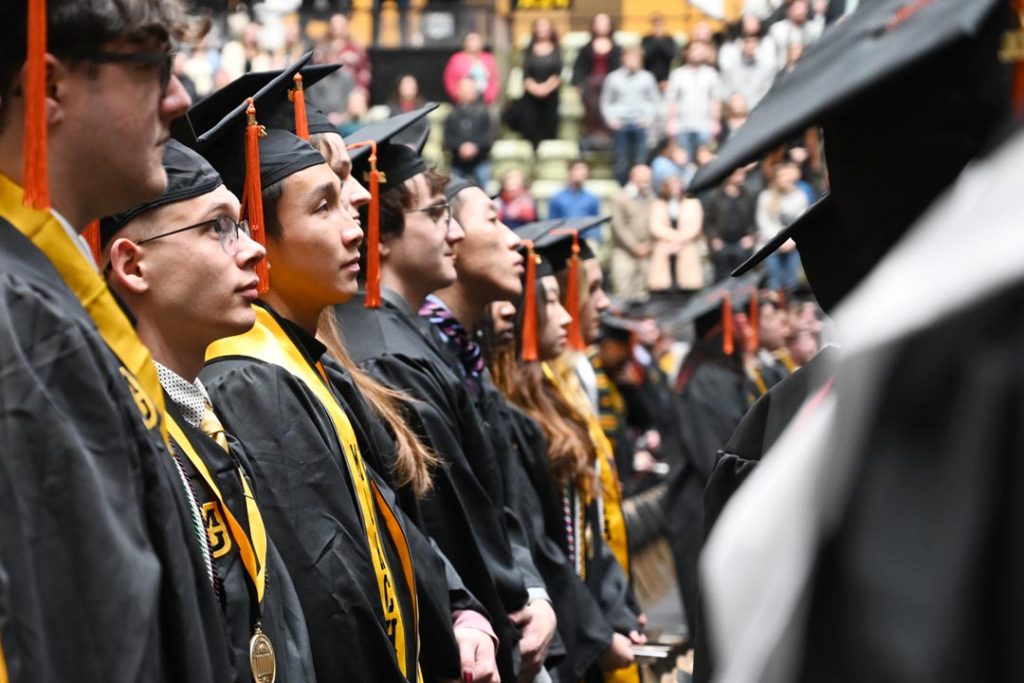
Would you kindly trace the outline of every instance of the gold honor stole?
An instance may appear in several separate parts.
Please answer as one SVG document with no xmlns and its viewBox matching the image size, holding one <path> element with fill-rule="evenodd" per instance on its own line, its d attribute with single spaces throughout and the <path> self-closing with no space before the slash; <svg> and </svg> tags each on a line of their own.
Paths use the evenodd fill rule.
<svg viewBox="0 0 1024 683">
<path fill-rule="evenodd" d="M 246 502 L 246 510 L 251 539 L 226 503 L 223 495 L 210 471 L 193 446 L 184 432 L 171 415 L 167 414 L 166 424 L 170 436 L 175 444 L 183 451 L 215 495 L 232 537 L 237 544 L 244 567 L 256 591 L 258 603 L 262 603 L 265 590 L 267 541 L 263 520 L 247 478 L 242 470 L 238 470 Z"/>
<path fill-rule="evenodd" d="M 0 173 L 0 214 L 47 256 L 69 289 L 73 292 L 92 319 L 103 339 L 119 360 L 122 366 L 118 369 L 128 385 L 147 431 L 157 427 L 166 446 L 170 448 L 164 423 L 165 405 L 155 366 L 148 349 L 143 345 L 130 321 L 118 305 L 99 273 L 87 260 L 51 212 L 37 210 L 22 205 L 23 189 Z"/>
<path fill-rule="evenodd" d="M 329 381 L 321 364 L 314 370 L 271 314 L 261 307 L 255 306 L 256 322 L 252 330 L 244 334 L 215 342 L 207 349 L 207 361 L 230 356 L 250 357 L 281 367 L 302 382 L 316 397 L 331 419 L 351 477 L 377 580 L 381 605 L 389 635 L 393 644 L 402 674 L 408 679 L 407 652 L 410 643 L 397 596 L 393 595 L 394 580 L 382 543 L 375 510 L 380 514 L 399 555 L 405 580 L 412 596 L 413 610 L 413 635 L 418 627 L 418 613 L 413 566 L 404 532 L 374 481 L 368 477 L 355 435 L 348 417 L 330 390 Z M 423 680 L 417 663 L 415 679 Z"/>
<path fill-rule="evenodd" d="M 560 367 L 553 367 L 546 363 L 543 365 L 545 374 L 555 385 L 565 398 L 586 421 L 589 435 L 595 447 L 597 458 L 595 465 L 599 475 L 602 495 L 598 500 L 603 537 L 629 579 L 630 568 L 627 531 L 622 510 L 622 500 L 621 487 L 615 466 L 612 444 L 606 436 L 585 392 L 575 375 L 567 354 L 557 361 Z"/>
</svg>

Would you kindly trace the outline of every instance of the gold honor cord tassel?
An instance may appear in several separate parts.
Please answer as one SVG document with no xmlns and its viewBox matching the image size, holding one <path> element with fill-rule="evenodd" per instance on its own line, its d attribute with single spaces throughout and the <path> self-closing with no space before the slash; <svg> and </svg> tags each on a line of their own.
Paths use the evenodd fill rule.
<svg viewBox="0 0 1024 683">
<path fill-rule="evenodd" d="M 323 367 L 312 368 L 272 315 L 262 308 L 256 307 L 256 325 L 247 333 L 215 342 L 207 349 L 207 361 L 229 356 L 241 356 L 255 358 L 281 367 L 301 381 L 316 397 L 330 418 L 349 470 L 377 581 L 382 613 L 402 674 L 407 678 L 421 679 L 418 667 L 418 645 L 416 639 L 418 619 L 413 566 L 405 536 L 382 496 L 375 492 L 376 486 L 368 477 L 349 418 L 332 393 Z M 412 624 L 407 626 L 394 589 L 394 575 L 385 554 L 377 518 L 377 510 L 385 522 L 386 529 L 400 559 L 404 576 L 413 604 Z"/>
<path fill-rule="evenodd" d="M 249 651 L 250 665 L 254 683 L 274 683 L 276 676 L 276 659 L 274 650 L 270 640 L 261 629 L 258 624 L 251 639 Z"/>
</svg>

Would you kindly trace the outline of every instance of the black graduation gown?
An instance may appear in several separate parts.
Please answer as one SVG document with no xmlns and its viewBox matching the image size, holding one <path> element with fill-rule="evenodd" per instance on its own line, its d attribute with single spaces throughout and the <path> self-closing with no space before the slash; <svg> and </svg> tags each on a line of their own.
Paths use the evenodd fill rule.
<svg viewBox="0 0 1024 683">
<path fill-rule="evenodd" d="M 232 663 L 223 620 L 194 535 L 182 483 L 156 429 L 147 430 L 115 356 L 100 336 L 93 321 L 43 253 L 4 219 L 0 219 L 0 449 L 8 456 L 0 459 L 0 552 L 7 577 L 8 612 L 2 638 L 11 680 L 17 683 L 80 681 L 231 681 Z"/>
<path fill-rule="evenodd" d="M 237 671 L 237 680 L 247 683 L 251 680 L 249 643 L 257 621 L 275 648 L 278 683 L 302 683 L 315 680 L 310 644 L 304 615 L 290 577 L 271 538 L 267 538 L 264 600 L 260 605 L 236 543 L 233 539 L 216 495 L 186 455 L 179 451 L 179 456 L 191 481 L 210 541 L 210 549 L 222 591 L 222 600 Z M 239 469 L 248 467 L 241 444 L 232 436 L 228 435 L 230 454 L 185 420 L 178 407 L 165 393 L 167 408 L 213 477 L 228 507 L 247 535 L 251 536 L 244 491 L 239 476 Z"/>
<path fill-rule="evenodd" d="M 557 488 L 550 469 L 545 438 L 538 424 L 517 407 L 508 405 L 508 417 L 513 439 L 513 448 L 522 466 L 523 477 L 512 503 L 515 511 L 526 526 L 532 542 L 531 547 L 537 566 L 545 581 L 558 621 L 558 633 L 564 645 L 565 657 L 553 667 L 560 680 L 575 681 L 580 679 L 610 645 L 614 631 L 586 584 L 576 573 L 575 568 L 567 556 L 568 542 L 562 497 Z"/>
<path fill-rule="evenodd" d="M 686 612 L 691 638 L 696 631 L 698 567 L 698 558 L 703 541 L 703 509 L 704 489 L 711 475 L 716 454 L 726 443 L 749 406 L 748 398 L 751 394 L 749 383 L 739 366 L 711 351 L 710 356 L 683 366 L 685 384 L 680 395 L 679 416 L 684 463 L 670 475 L 666 517 L 681 595 Z M 705 344 L 713 346 L 721 342 L 712 340 L 697 347 L 691 353 L 705 353 L 701 350 Z"/>
<path fill-rule="evenodd" d="M 209 362 L 200 375 L 225 429 L 243 442 L 253 476 L 254 493 L 260 502 L 266 527 L 290 573 L 306 619 L 318 681 L 382 683 L 415 680 L 415 661 L 408 664 L 409 678 L 403 676 L 385 624 L 375 572 L 351 478 L 333 423 L 318 399 L 306 385 L 284 368 L 249 357 L 226 357 Z M 392 573 L 410 647 L 417 641 L 410 591 L 402 578 L 400 558 L 378 513 L 378 527 Z M 273 314 L 312 367 L 325 348 L 312 337 Z M 414 660 L 414 650 L 406 655 Z"/>
<path fill-rule="evenodd" d="M 331 357 L 324 357 L 324 365 L 334 388 L 344 401 L 367 466 L 388 483 L 393 492 L 401 515 L 409 521 L 404 526 L 415 564 L 420 628 L 420 661 L 425 675 L 457 679 L 462 675 L 458 645 L 454 638 L 452 612 L 458 610 L 472 610 L 488 616 L 486 610 L 471 593 L 458 573 L 437 545 L 422 530 L 422 515 L 415 494 L 407 487 L 398 486 L 393 475 L 393 464 L 397 454 L 393 437 L 359 391 L 348 371 Z"/>
<path fill-rule="evenodd" d="M 410 423 L 421 438 L 442 458 L 445 466 L 434 471 L 434 488 L 420 503 L 426 532 L 435 540 L 491 616 L 499 642 L 497 661 L 502 680 L 515 680 L 514 652 L 519 636 L 506 615 L 522 608 L 527 602 L 526 581 L 508 535 L 506 513 L 500 501 L 505 490 L 491 444 L 474 401 L 459 376 L 453 373 L 446 357 L 424 322 L 387 290 L 382 291 L 382 306 L 376 310 L 365 309 L 358 299 L 336 308 L 340 331 L 354 360 L 366 371 L 385 384 L 412 397 L 408 403 Z"/>
<path fill-rule="evenodd" d="M 730 498 L 755 469 L 757 465 L 796 415 L 808 397 L 821 388 L 833 375 L 838 358 L 838 348 L 826 347 L 818 355 L 774 386 L 753 405 L 739 423 L 726 445 L 719 453 L 704 492 L 704 537 L 706 538 Z M 694 681 L 700 683 L 710 680 L 713 669 L 708 642 L 702 627 L 705 622 L 703 605 L 695 618 L 698 623 L 695 636 Z"/>
<path fill-rule="evenodd" d="M 800 681 L 898 680 L 903 681 L 1009 681 L 1024 675 L 1024 500 L 1019 487 L 1024 478 L 1024 316 L 1024 286 L 1018 269 L 1017 279 L 968 307 L 881 347 L 844 359 L 834 387 L 848 420 L 833 436 L 856 443 L 856 468 L 841 522 L 820 546 L 811 595 Z"/>
</svg>

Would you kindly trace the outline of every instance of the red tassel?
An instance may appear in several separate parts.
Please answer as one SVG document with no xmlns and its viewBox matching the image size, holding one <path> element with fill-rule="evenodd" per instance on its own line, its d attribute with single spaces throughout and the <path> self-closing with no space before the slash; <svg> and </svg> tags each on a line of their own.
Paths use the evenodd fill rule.
<svg viewBox="0 0 1024 683">
<path fill-rule="evenodd" d="M 288 94 L 294 105 L 295 127 L 296 136 L 304 140 L 309 140 L 310 136 L 308 126 L 308 121 L 304 93 L 303 78 L 301 73 L 296 73 L 293 77 L 294 87 Z"/>
<path fill-rule="evenodd" d="M 536 284 L 536 272 L 537 258 L 534 252 L 532 241 L 526 240 L 525 244 L 527 249 L 527 258 L 524 289 L 524 297 L 522 321 L 522 341 L 520 357 L 522 361 L 538 361 L 538 332 Z"/>
<path fill-rule="evenodd" d="M 551 234 L 571 234 L 573 238 L 572 253 L 569 264 L 566 282 L 566 306 L 572 318 L 568 328 L 568 345 L 570 349 L 578 351 L 586 350 L 586 343 L 583 337 L 580 316 L 580 307 L 579 296 L 581 260 L 579 256 L 580 251 L 578 230 L 570 229 L 553 229 Z"/>
<path fill-rule="evenodd" d="M 252 238 L 262 246 L 266 246 L 265 226 L 262 201 L 262 191 L 260 175 L 259 138 L 265 136 L 265 129 L 257 123 L 255 106 L 252 98 L 248 98 L 249 105 L 246 111 L 247 119 L 245 134 L 245 177 L 242 202 L 242 214 L 249 223 Z M 270 288 L 267 259 L 261 259 L 256 265 L 256 273 L 259 279 L 258 294 L 265 294 Z"/>
<path fill-rule="evenodd" d="M 47 171 L 47 144 L 46 97 L 47 80 L 46 71 L 47 33 L 46 0 L 28 0 L 26 80 L 22 89 L 25 95 L 25 122 L 23 148 L 23 174 L 24 204 L 40 210 L 48 209 L 50 205 Z"/>
<path fill-rule="evenodd" d="M 370 169 L 367 181 L 371 198 L 368 209 L 368 223 L 365 236 L 366 244 L 366 266 L 364 307 L 372 309 L 380 308 L 381 302 L 381 289 L 380 242 L 380 183 L 387 181 L 383 174 L 377 168 L 377 145 L 375 141 L 367 141 L 347 146 L 348 151 L 368 145 L 371 149 L 368 161 Z"/>
<path fill-rule="evenodd" d="M 759 319 L 760 309 L 759 292 L 755 287 L 751 295 L 749 310 L 749 323 L 751 330 L 749 340 L 749 349 L 750 353 L 756 353 L 760 345 L 759 338 Z"/>
<path fill-rule="evenodd" d="M 735 352 L 734 343 L 733 318 L 731 300 L 731 295 L 727 292 L 723 295 L 722 316 L 723 353 L 730 356 Z"/>
<path fill-rule="evenodd" d="M 100 225 L 99 219 L 90 222 L 82 233 L 82 236 L 87 243 L 93 256 L 95 263 L 100 265 L 102 256 Z"/>
</svg>

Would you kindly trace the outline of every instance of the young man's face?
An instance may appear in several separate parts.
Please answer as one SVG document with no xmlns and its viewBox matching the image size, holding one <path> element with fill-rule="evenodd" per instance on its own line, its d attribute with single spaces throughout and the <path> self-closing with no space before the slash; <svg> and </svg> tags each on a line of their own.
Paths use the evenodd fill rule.
<svg viewBox="0 0 1024 683">
<path fill-rule="evenodd" d="M 576 163 L 571 166 L 569 170 L 569 180 L 571 184 L 581 185 L 589 178 L 589 167 L 584 163 Z"/>
<path fill-rule="evenodd" d="M 463 238 L 462 226 L 452 218 L 443 193 L 432 191 L 424 174 L 420 174 L 407 181 L 413 190 L 411 206 L 404 213 L 404 229 L 400 236 L 382 235 L 382 256 L 388 268 L 404 281 L 414 283 L 418 290 L 436 291 L 452 284 L 456 278 L 454 246 Z"/>
<path fill-rule="evenodd" d="M 282 231 L 277 237 L 268 239 L 268 257 L 271 268 L 270 277 L 272 290 L 283 298 L 323 307 L 349 300 L 356 294 L 359 269 L 359 247 L 363 238 L 363 232 L 343 203 L 341 181 L 325 162 L 305 169 L 283 179 L 283 192 L 277 204 L 277 219 Z"/>
<path fill-rule="evenodd" d="M 586 277 L 587 291 L 581 303 L 580 320 L 581 330 L 587 345 L 596 342 L 600 335 L 601 329 L 600 314 L 609 308 L 610 302 L 603 288 L 603 275 L 599 262 L 594 258 L 582 261 L 583 270 Z"/>
<path fill-rule="evenodd" d="M 479 188 L 472 187 L 462 190 L 458 195 L 458 211 L 456 217 L 466 236 L 455 247 L 458 279 L 462 284 L 487 301 L 517 299 L 522 293 L 521 277 L 524 271 L 523 257 L 518 251 L 521 241 L 516 234 L 501 222 L 490 198 Z"/>
<path fill-rule="evenodd" d="M 138 53 L 152 57 L 153 63 L 84 63 L 71 70 L 66 62 L 55 62 L 51 72 L 53 80 L 49 102 L 56 105 L 51 120 L 51 146 L 61 150 L 66 165 L 81 164 L 71 183 L 82 196 L 75 201 L 93 215 L 105 215 L 125 210 L 158 196 L 166 187 L 167 179 L 162 163 L 171 120 L 185 113 L 191 102 L 180 81 L 166 69 L 171 64 L 162 58 L 169 48 L 154 40 L 140 46 L 122 41 L 103 45 L 104 52 L 131 54 Z M 69 179 L 61 178 L 66 187 Z"/>
<path fill-rule="evenodd" d="M 243 333 L 254 325 L 255 317 L 251 304 L 257 299 L 255 267 L 266 251 L 243 232 L 234 230 L 239 213 L 239 201 L 223 185 L 205 195 L 158 208 L 130 223 L 110 245 L 112 284 L 126 299 L 141 322 L 154 326 L 169 325 L 166 337 L 188 342 L 192 345 L 206 345 L 217 339 Z M 206 222 L 203 226 L 160 237 L 138 245 L 141 240 Z M 142 285 L 142 290 L 125 290 L 125 277 L 132 277 L 135 285 Z"/>
</svg>

